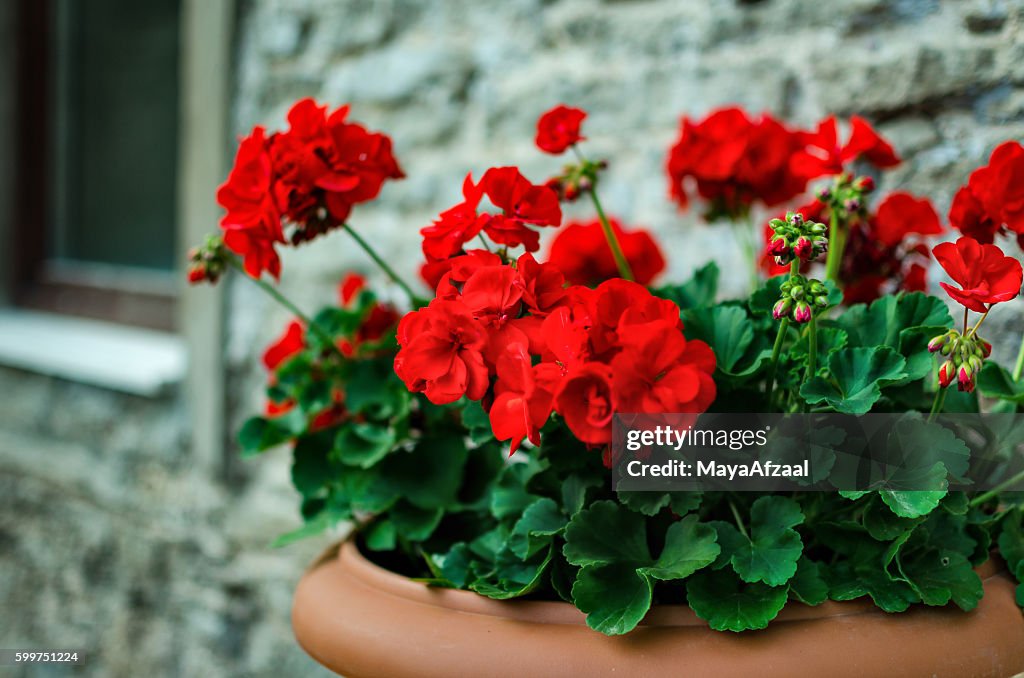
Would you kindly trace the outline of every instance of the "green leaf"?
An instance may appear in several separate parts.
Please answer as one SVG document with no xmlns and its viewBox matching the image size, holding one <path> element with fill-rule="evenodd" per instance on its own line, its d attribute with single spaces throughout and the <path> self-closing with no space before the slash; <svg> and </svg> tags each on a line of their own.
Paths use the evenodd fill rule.
<svg viewBox="0 0 1024 678">
<path fill-rule="evenodd" d="M 698 616 L 708 622 L 712 630 L 737 632 L 766 628 L 769 622 L 776 617 L 785 605 L 788 597 L 788 586 L 771 587 L 761 583 L 745 584 L 729 571 L 697 573 L 687 580 L 686 586 L 689 605 Z"/>
<path fill-rule="evenodd" d="M 690 280 L 682 284 L 666 286 L 652 290 L 653 294 L 659 297 L 671 300 L 682 310 L 713 304 L 717 293 L 719 270 L 715 262 L 710 262 L 696 271 Z"/>
<path fill-rule="evenodd" d="M 878 498 L 869 503 L 863 514 L 863 524 L 872 538 L 882 541 L 890 541 L 912 530 L 921 522 L 921 518 L 904 518 L 896 515 L 889 505 Z"/>
<path fill-rule="evenodd" d="M 1007 563 L 1009 569 L 1012 573 L 1024 565 L 1024 511 L 1018 508 L 1007 513 L 1000 523 L 1001 529 L 998 541 L 1000 553 Z"/>
<path fill-rule="evenodd" d="M 457 543 L 441 558 L 440 567 L 442 575 L 455 586 L 461 588 L 465 587 L 468 582 L 470 575 L 469 568 L 473 558 L 467 543 Z"/>
<path fill-rule="evenodd" d="M 271 548 L 281 548 L 301 540 L 319 535 L 325 531 L 335 526 L 342 518 L 336 515 L 329 510 L 324 510 L 319 514 L 306 522 L 302 527 L 296 529 L 278 536 L 271 544 Z"/>
<path fill-rule="evenodd" d="M 526 486 L 533 477 L 542 470 L 541 465 L 529 457 L 527 462 L 523 463 L 516 462 L 508 463 L 501 472 L 496 486 L 491 496 L 491 512 L 493 516 L 499 519 L 514 515 L 519 515 L 539 497 L 527 491 Z"/>
<path fill-rule="evenodd" d="M 829 588 L 821 572 L 823 566 L 803 556 L 799 560 L 796 573 L 790 581 L 789 596 L 802 603 L 813 606 L 821 604 L 828 598 Z"/>
<path fill-rule="evenodd" d="M 479 401 L 469 401 L 467 400 L 462 408 L 462 421 L 464 426 L 468 429 L 470 438 L 473 443 L 477 445 L 483 444 L 494 438 L 489 416 Z"/>
<path fill-rule="evenodd" d="M 314 434 L 301 438 L 296 444 L 293 454 L 294 458 L 291 473 L 293 483 L 296 488 L 303 496 L 308 497 L 318 494 L 328 482 L 335 477 L 328 457 L 329 447 L 328 439 L 321 435 Z"/>
<path fill-rule="evenodd" d="M 883 502 L 898 516 L 906 518 L 914 518 L 926 515 L 935 509 L 946 494 L 946 490 L 934 491 L 919 491 L 881 490 L 880 495 Z M 944 477 L 945 471 L 938 463 L 933 469 L 933 477 Z"/>
<path fill-rule="evenodd" d="M 1024 382 L 1015 382 L 1007 370 L 993 361 L 986 361 L 977 380 L 977 390 L 986 397 L 999 399 L 1017 404 L 1024 403 Z"/>
<path fill-rule="evenodd" d="M 969 560 L 961 553 L 946 549 L 928 548 L 923 550 L 919 549 L 907 558 L 900 556 L 898 560 L 900 571 L 925 604 L 935 606 L 943 606 L 951 601 L 966 612 L 974 609 L 980 601 L 984 593 L 981 579 L 973 569 Z"/>
<path fill-rule="evenodd" d="M 875 604 L 885 612 L 893 613 L 906 611 L 912 603 L 919 601 L 919 596 L 905 582 L 892 580 L 878 563 L 868 561 L 853 563 L 841 562 L 832 568 L 830 579 L 830 596 L 833 600 L 846 601 L 866 596 L 870 597 Z"/>
<path fill-rule="evenodd" d="M 346 424 L 338 433 L 334 443 L 334 451 L 337 459 L 347 465 L 369 468 L 385 457 L 394 448 L 396 441 L 394 431 L 390 427 L 368 422 Z"/>
<path fill-rule="evenodd" d="M 305 422 L 301 412 L 294 410 L 281 416 L 270 419 L 262 417 L 252 417 L 244 423 L 238 435 L 238 439 L 242 452 L 242 456 L 247 458 L 286 442 L 302 432 L 305 427 Z"/>
<path fill-rule="evenodd" d="M 399 495 L 418 507 L 427 509 L 448 507 L 456 501 L 468 453 L 462 436 L 436 434 L 419 440 L 411 451 L 398 451 L 388 455 L 379 463 L 380 475 Z"/>
<path fill-rule="evenodd" d="M 525 560 L 549 545 L 553 536 L 562 532 L 567 522 L 566 518 L 559 509 L 555 501 L 549 498 L 541 498 L 529 506 L 514 526 L 510 534 L 508 542 L 509 549 L 520 558 Z"/>
<path fill-rule="evenodd" d="M 563 481 L 561 490 L 563 510 L 571 517 L 581 510 L 585 504 L 587 492 L 590 488 L 601 485 L 599 478 L 584 478 L 581 474 L 572 473 Z"/>
<path fill-rule="evenodd" d="M 390 514 L 394 526 L 400 536 L 409 541 L 422 541 L 428 539 L 439 525 L 444 513 L 443 508 L 427 509 L 422 509 L 405 502 L 400 501 L 392 509 Z"/>
<path fill-rule="evenodd" d="M 752 293 L 748 304 L 752 314 L 757 317 L 766 317 L 770 315 L 774 305 L 779 299 L 781 294 L 781 286 L 789 277 L 788 273 L 768 278 L 757 290 Z"/>
<path fill-rule="evenodd" d="M 683 311 L 685 333 L 688 338 L 702 340 L 714 349 L 717 362 L 717 368 L 727 373 L 731 372 L 743 356 L 754 339 L 754 330 L 745 310 L 736 306 L 713 306 Z"/>
<path fill-rule="evenodd" d="M 586 614 L 588 626 L 607 635 L 619 635 L 629 632 L 643 619 L 650 607 L 652 598 L 652 582 L 646 577 L 639 575 L 634 567 L 624 563 L 589 565 L 581 569 L 572 588 L 572 595 L 575 605 Z"/>
<path fill-rule="evenodd" d="M 357 414 L 365 414 L 373 419 L 382 420 L 387 418 L 404 416 L 408 411 L 410 397 L 408 391 L 394 373 L 392 360 L 388 359 L 360 359 L 347 362 L 349 371 L 345 379 L 345 406 L 351 412 Z"/>
<path fill-rule="evenodd" d="M 671 492 L 631 491 L 618 491 L 617 496 L 620 501 L 632 510 L 647 516 L 657 515 L 664 507 L 669 506 L 676 515 L 682 516 L 700 506 L 702 496 L 700 492 L 685 491 Z"/>
<path fill-rule="evenodd" d="M 389 520 L 380 520 L 372 525 L 366 532 L 365 537 L 365 541 L 367 548 L 373 551 L 389 551 L 394 549 L 396 545 L 397 532 L 394 523 Z"/>
<path fill-rule="evenodd" d="M 544 553 L 528 562 L 523 562 L 511 555 L 507 549 L 500 550 L 496 558 L 493 571 L 489 573 L 487 577 L 479 579 L 470 584 L 470 589 L 489 598 L 500 600 L 506 600 L 527 595 L 538 587 L 549 567 L 552 557 L 552 549 L 548 548 Z"/>
<path fill-rule="evenodd" d="M 906 361 L 892 349 L 884 347 L 880 348 L 861 347 L 832 354 L 827 364 L 833 381 L 828 381 L 821 377 L 814 377 L 801 387 L 800 393 L 810 405 L 825 402 L 839 412 L 850 414 L 863 414 L 868 412 L 881 396 L 881 387 L 904 378 Z"/>
<path fill-rule="evenodd" d="M 716 542 L 716 532 L 711 526 L 698 524 L 698 516 L 690 515 L 672 524 L 667 530 L 665 544 L 662 553 L 652 566 L 644 567 L 637 570 L 642 574 L 661 580 L 684 579 L 698 570 L 711 564 L 719 556 L 720 548 Z"/>
<path fill-rule="evenodd" d="M 574 516 L 565 529 L 565 544 L 563 552 L 568 562 L 580 566 L 616 563 L 634 563 L 634 569 L 639 564 L 647 564 L 652 560 L 646 541 L 646 526 L 643 518 L 611 501 L 599 501 Z"/>
<path fill-rule="evenodd" d="M 745 544 L 734 553 L 731 560 L 733 567 L 745 582 L 763 582 L 771 586 L 779 586 L 786 583 L 796 572 L 798 561 L 802 553 L 803 545 L 799 534 L 791 528 L 804 522 L 804 516 L 795 500 L 780 496 L 762 496 L 752 504 L 750 536 Z"/>
</svg>

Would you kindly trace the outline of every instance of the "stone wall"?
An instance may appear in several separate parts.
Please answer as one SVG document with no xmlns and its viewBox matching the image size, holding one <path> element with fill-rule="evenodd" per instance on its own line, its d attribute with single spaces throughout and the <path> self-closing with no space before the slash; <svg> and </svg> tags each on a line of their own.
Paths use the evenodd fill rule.
<svg viewBox="0 0 1024 678">
<path fill-rule="evenodd" d="M 671 258 L 669 277 L 682 277 L 710 255 L 734 270 L 738 251 L 727 233 L 679 213 L 668 203 L 662 164 L 682 113 L 698 114 L 734 102 L 808 126 L 828 112 L 865 114 L 878 123 L 908 160 L 884 184 L 935 196 L 943 212 L 953 191 L 999 140 L 1024 137 L 1024 1 L 922 0 L 596 1 L 588 0 L 240 0 L 233 130 L 242 135 L 255 123 L 280 126 L 290 102 L 307 94 L 333 104 L 352 102 L 354 118 L 391 134 L 408 179 L 388 185 L 377 204 L 358 207 L 351 222 L 400 268 L 411 271 L 418 254 L 417 230 L 457 198 L 463 175 L 501 164 L 518 164 L 538 182 L 560 165 L 531 147 L 536 116 L 558 101 L 587 108 L 590 153 L 612 159 L 602 195 L 610 213 L 656 231 Z M 191 463 L 180 393 L 161 400 L 143 400 L 4 369 L 0 375 L 0 606 L 9 613 L 0 616 L 0 646 L 71 644 L 95 650 L 92 675 L 315 675 L 317 670 L 293 644 L 288 624 L 289 593 L 303 567 L 328 538 L 273 552 L 265 544 L 297 521 L 295 498 L 288 486 L 286 453 L 276 452 L 254 461 L 228 463 L 228 473 L 207 478 Z M 257 354 L 287 319 L 243 279 L 230 285 L 227 352 L 233 428 L 261 402 Z M 345 269 L 361 270 L 385 285 L 344 232 L 285 255 L 283 288 L 308 308 L 333 300 L 333 286 Z M 1002 314 L 991 323 L 1019 333 L 1022 320 Z M 582 203 L 569 216 L 590 217 Z"/>
</svg>

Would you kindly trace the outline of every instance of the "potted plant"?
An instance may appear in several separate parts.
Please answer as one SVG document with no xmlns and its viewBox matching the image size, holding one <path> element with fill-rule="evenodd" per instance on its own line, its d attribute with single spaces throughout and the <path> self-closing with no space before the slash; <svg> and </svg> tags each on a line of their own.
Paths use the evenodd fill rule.
<svg viewBox="0 0 1024 678">
<path fill-rule="evenodd" d="M 246 456 L 289 443 L 304 524 L 279 544 L 350 524 L 350 536 L 306 574 L 296 594 L 293 622 L 300 643 L 323 665 L 349 676 L 637 674 L 778 675 L 1007 675 L 1024 670 L 1024 586 L 1024 533 L 1019 474 L 981 493 L 951 489 L 955 468 L 942 466 L 931 491 L 893 487 L 829 492 L 617 491 L 610 488 L 614 413 L 870 413 L 1015 412 L 1024 398 L 1024 349 L 1010 372 L 994 362 L 979 329 L 993 309 L 1018 297 L 1022 268 L 994 242 L 1024 231 L 1024 210 L 1015 178 L 1024 166 L 1024 149 L 1014 141 L 1000 146 L 955 197 L 949 220 L 963 237 L 928 249 L 926 238 L 943 230 L 930 201 L 897 191 L 876 202 L 873 173 L 900 162 L 893 148 L 859 117 L 842 144 L 834 117 L 807 132 L 725 108 L 698 122 L 685 118 L 667 164 L 672 196 L 682 207 L 699 198 L 709 221 L 730 221 L 748 254 L 753 289 L 745 299 L 717 300 L 717 266 L 708 263 L 683 284 L 652 285 L 666 262 L 653 237 L 606 216 L 597 191 L 605 164 L 583 155 L 583 111 L 559 105 L 539 118 L 536 145 L 547 154 L 573 153 L 557 177 L 536 185 L 511 166 L 465 177 L 461 200 L 420 231 L 425 262 L 420 273 L 433 293 L 421 296 L 349 222 L 354 205 L 376 198 L 386 180 L 403 177 L 389 139 L 307 99 L 292 107 L 285 132 L 268 134 L 260 127 L 242 140 L 232 172 L 217 197 L 226 211 L 221 233 L 190 254 L 190 279 L 216 281 L 229 266 L 240 269 L 296 316 L 263 357 L 269 375 L 267 412 L 246 421 L 239 438 Z M 402 304 L 385 303 L 356 276 L 344 278 L 337 302 L 308 317 L 262 276 L 281 274 L 276 248 L 314 239 L 343 229 L 406 295 Z M 926 264 L 934 255 L 952 281 L 941 285 L 963 317 L 952 318 L 946 300 L 925 293 Z M 590 200 L 597 219 L 563 226 L 562 204 Z M 815 187 L 814 199 L 757 229 L 758 214 L 792 204 Z M 557 230 L 543 256 L 539 232 Z"/>
</svg>

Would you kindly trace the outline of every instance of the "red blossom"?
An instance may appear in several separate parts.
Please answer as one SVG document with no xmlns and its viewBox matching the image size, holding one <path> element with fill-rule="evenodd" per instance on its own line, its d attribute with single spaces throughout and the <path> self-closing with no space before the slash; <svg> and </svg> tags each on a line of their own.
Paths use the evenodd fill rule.
<svg viewBox="0 0 1024 678">
<path fill-rule="evenodd" d="M 795 153 L 790 162 L 792 171 L 798 175 L 810 179 L 842 173 L 849 163 L 862 159 L 881 169 L 898 165 L 901 160 L 887 141 L 877 133 L 867 121 L 858 116 L 851 116 L 851 129 L 850 136 L 845 145 L 839 146 L 837 122 L 833 115 L 819 123 L 815 132 L 804 134 L 806 148 Z"/>
<path fill-rule="evenodd" d="M 342 224 L 349 216 L 353 206 L 375 198 L 386 180 L 404 176 L 393 154 L 391 140 L 385 135 L 368 131 L 361 125 L 347 121 L 348 107 L 342 107 L 331 113 L 311 99 L 302 99 L 288 113 L 289 130 L 267 136 L 262 127 L 256 127 L 250 136 L 241 141 L 234 165 L 225 184 L 218 190 L 218 202 L 227 211 L 221 222 L 226 247 L 244 257 L 245 271 L 257 278 L 264 270 L 278 278 L 281 264 L 274 245 L 304 242 Z"/>
<path fill-rule="evenodd" d="M 542 151 L 552 154 L 562 154 L 567 148 L 586 138 L 580 134 L 580 125 L 587 115 L 585 111 L 563 105 L 559 105 L 546 112 L 539 118 L 537 127 L 536 144 Z"/>
<path fill-rule="evenodd" d="M 280 337 L 267 347 L 262 357 L 263 365 L 269 370 L 273 371 L 288 359 L 305 349 L 305 328 L 299 321 L 292 321 Z"/>
<path fill-rule="evenodd" d="M 972 172 L 968 184 L 960 189 L 955 196 L 949 214 L 950 223 L 953 227 L 985 244 L 992 244 L 996 235 L 1012 232 L 1020 238 L 1024 233 L 1024 149 L 1018 141 L 1007 141 L 996 148 L 990 157 L 988 164 Z"/>
<path fill-rule="evenodd" d="M 610 442 L 612 418 L 615 412 L 612 394 L 613 371 L 608 365 L 594 362 L 585 364 L 565 380 L 556 398 L 556 409 L 564 418 L 568 427 L 579 440 L 589 445 L 603 445 Z"/>
<path fill-rule="evenodd" d="M 522 343 L 513 343 L 508 346 L 497 362 L 498 381 L 495 386 L 495 398 L 489 413 L 493 433 L 498 440 L 511 440 L 509 455 L 516 451 L 524 439 L 528 439 L 535 445 L 540 443 L 540 430 L 552 413 L 554 393 L 560 379 L 560 372 L 555 364 L 532 365 L 530 353 Z"/>
<path fill-rule="evenodd" d="M 557 193 L 547 186 L 533 184 L 521 174 L 517 167 L 490 168 L 481 179 L 483 191 L 493 205 L 501 210 L 501 214 L 492 216 L 483 226 L 485 233 L 496 243 L 513 247 L 521 245 L 530 253 L 539 250 L 539 234 L 528 226 L 559 226 L 562 218 L 561 209 Z"/>
<path fill-rule="evenodd" d="M 790 170 L 790 157 L 804 146 L 803 135 L 787 128 L 766 113 L 755 121 L 739 108 L 725 108 L 714 112 L 697 124 L 686 117 L 682 119 L 680 137 L 670 151 L 667 165 L 671 195 L 685 210 L 690 200 L 686 183 L 692 180 L 700 197 L 710 202 L 709 217 L 723 215 L 734 218 L 745 213 L 756 200 L 770 207 L 788 201 L 804 191 L 808 179 Z"/>
<path fill-rule="evenodd" d="M 406 384 L 410 391 L 424 393 L 433 404 L 447 404 L 466 396 L 473 400 L 481 400 L 488 388 L 488 370 L 482 356 L 487 343 L 487 332 L 483 325 L 475 319 L 461 302 L 435 299 L 429 306 L 406 315 L 398 326 L 398 342 L 401 347 L 395 359 L 395 372 Z"/>
<path fill-rule="evenodd" d="M 941 233 L 943 229 L 937 212 L 927 198 L 917 198 L 907 192 L 897 191 L 887 196 L 877 207 L 872 230 L 876 240 L 885 247 L 893 247 L 903 242 L 909 234 L 930 235 Z"/>
<path fill-rule="evenodd" d="M 933 248 L 933 254 L 948 275 L 958 284 L 960 288 L 944 283 L 939 283 L 954 300 L 971 310 L 983 313 L 993 304 L 1009 301 L 1017 296 L 1020 292 L 1024 272 L 1019 261 L 1005 255 L 998 246 L 991 244 L 982 244 L 970 237 L 962 237 L 954 243 L 942 243 Z"/>
<path fill-rule="evenodd" d="M 620 275 L 599 219 L 588 223 L 574 222 L 568 224 L 560 231 L 551 244 L 548 260 L 560 269 L 571 284 L 593 286 Z M 665 261 L 660 249 L 651 234 L 643 229 L 625 230 L 615 218 L 609 220 L 637 283 L 648 285 L 665 267 Z"/>
</svg>

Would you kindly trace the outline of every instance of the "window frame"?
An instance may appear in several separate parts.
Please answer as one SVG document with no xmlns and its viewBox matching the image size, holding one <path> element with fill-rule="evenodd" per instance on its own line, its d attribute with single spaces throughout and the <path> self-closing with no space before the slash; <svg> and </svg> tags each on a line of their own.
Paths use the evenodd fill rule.
<svg viewBox="0 0 1024 678">
<path fill-rule="evenodd" d="M 15 109 L 15 195 L 11 234 L 14 255 L 11 264 L 9 298 L 16 307 L 82 317 L 164 331 L 176 331 L 178 327 L 180 286 L 174 281 L 174 273 L 88 262 L 69 262 L 48 257 L 50 207 L 59 197 L 50 185 L 55 154 L 53 127 L 51 50 L 54 37 L 55 4 L 53 0 L 18 0 L 16 9 Z M 179 51 L 179 69 L 186 56 Z M 178 164 L 182 160 L 181 143 L 179 139 Z M 174 227 L 181 230 L 180 217 Z"/>
</svg>

